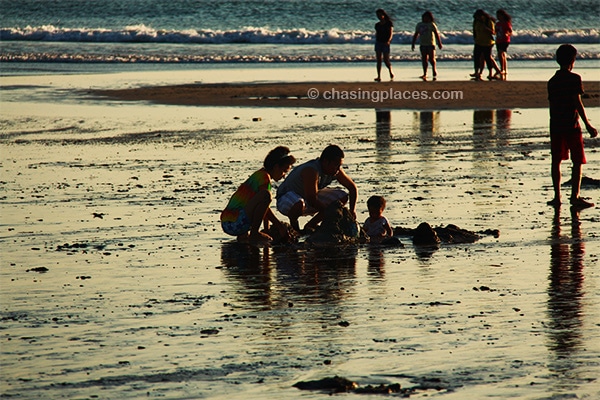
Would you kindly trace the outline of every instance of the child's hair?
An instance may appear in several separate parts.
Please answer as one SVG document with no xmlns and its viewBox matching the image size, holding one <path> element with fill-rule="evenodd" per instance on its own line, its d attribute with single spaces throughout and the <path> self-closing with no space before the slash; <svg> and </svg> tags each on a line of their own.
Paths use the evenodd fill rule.
<svg viewBox="0 0 600 400">
<path fill-rule="evenodd" d="M 269 152 L 264 161 L 263 165 L 266 170 L 271 170 L 277 165 L 283 166 L 292 165 L 296 160 L 294 156 L 290 154 L 289 148 L 284 146 L 278 146 Z"/>
<path fill-rule="evenodd" d="M 343 159 L 345 156 L 343 151 L 339 146 L 335 145 L 328 145 L 322 152 L 320 158 L 324 160 L 334 161 L 338 159 Z"/>
<path fill-rule="evenodd" d="M 383 17 L 383 20 L 388 22 L 392 27 L 393 25 L 393 20 L 386 12 L 386 11 L 380 8 L 376 10 L 376 15 Z"/>
<path fill-rule="evenodd" d="M 498 19 L 503 19 L 504 21 L 511 22 L 512 20 L 512 19 L 511 15 L 507 13 L 504 9 L 498 9 L 496 12 L 496 17 L 497 15 Z"/>
<path fill-rule="evenodd" d="M 477 9 L 474 14 L 473 16 L 476 20 L 477 19 L 482 16 L 486 18 L 484 19 L 487 21 L 495 21 L 495 18 L 494 18 L 483 10 L 481 9 Z"/>
<path fill-rule="evenodd" d="M 386 201 L 384 197 L 382 196 L 374 195 L 376 196 L 371 196 L 367 201 L 367 206 L 369 210 L 376 209 L 374 210 L 379 210 L 384 209 L 386 205 Z"/>
<path fill-rule="evenodd" d="M 427 11 L 422 14 L 422 22 L 427 22 L 428 19 L 429 21 L 430 22 L 435 22 L 434 16 L 433 15 L 431 11 Z"/>
<path fill-rule="evenodd" d="M 557 63 L 561 66 L 567 66 L 574 62 L 576 58 L 577 52 L 576 48 L 569 44 L 563 44 L 557 49 L 556 54 L 556 59 Z"/>
</svg>

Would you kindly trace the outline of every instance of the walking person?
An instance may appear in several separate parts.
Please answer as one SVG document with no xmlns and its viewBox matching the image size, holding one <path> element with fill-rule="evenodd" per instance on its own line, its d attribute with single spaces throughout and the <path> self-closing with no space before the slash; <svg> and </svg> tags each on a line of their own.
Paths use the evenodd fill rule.
<svg viewBox="0 0 600 400">
<path fill-rule="evenodd" d="M 383 9 L 377 9 L 376 14 L 379 21 L 375 25 L 376 37 L 375 48 L 377 64 L 377 76 L 374 81 L 381 82 L 381 75 L 382 61 L 389 71 L 390 80 L 393 80 L 394 76 L 391 65 L 390 58 L 390 44 L 393 37 L 393 21 Z"/>
<path fill-rule="evenodd" d="M 494 18 L 479 8 L 474 14 L 473 28 L 474 46 L 474 53 L 473 57 L 474 65 L 474 73 L 470 75 L 476 80 L 482 80 L 481 76 L 484 66 L 484 62 L 487 66 L 489 71 L 488 80 L 500 79 L 501 75 L 501 71 L 492 56 L 492 49 L 495 42 L 494 38 L 495 32 L 495 23 Z"/>
<path fill-rule="evenodd" d="M 420 38 L 420 48 L 423 72 L 423 74 L 420 78 L 427 81 L 427 74 L 428 64 L 431 64 L 433 76 L 433 80 L 437 79 L 436 61 L 435 54 L 435 50 L 436 42 L 440 50 L 442 49 L 442 45 L 440 37 L 434 17 L 430 11 L 427 11 L 422 14 L 422 21 L 418 23 L 412 40 L 412 50 L 414 51 L 417 38 Z"/>
<path fill-rule="evenodd" d="M 500 63 L 501 75 L 501 80 L 506 80 L 507 76 L 507 50 L 510 43 L 512 32 L 512 18 L 503 8 L 496 11 L 497 22 L 496 25 L 496 47 Z"/>
</svg>

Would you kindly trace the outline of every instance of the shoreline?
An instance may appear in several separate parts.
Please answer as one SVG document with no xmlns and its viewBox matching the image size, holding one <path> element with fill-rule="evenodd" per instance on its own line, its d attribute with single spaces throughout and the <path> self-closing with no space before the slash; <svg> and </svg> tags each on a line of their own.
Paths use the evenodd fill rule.
<svg viewBox="0 0 600 400">
<path fill-rule="evenodd" d="M 88 90 L 86 93 L 100 99 L 136 102 L 141 101 L 169 105 L 259 107 L 349 108 L 376 108 L 430 110 L 541 108 L 547 108 L 547 81 L 493 81 L 489 82 L 465 81 L 397 81 L 395 82 L 298 82 L 276 83 L 204 83 L 157 86 L 144 86 L 121 89 Z M 584 86 L 585 92 L 583 99 L 584 107 L 600 107 L 600 81 L 585 81 Z"/>
</svg>

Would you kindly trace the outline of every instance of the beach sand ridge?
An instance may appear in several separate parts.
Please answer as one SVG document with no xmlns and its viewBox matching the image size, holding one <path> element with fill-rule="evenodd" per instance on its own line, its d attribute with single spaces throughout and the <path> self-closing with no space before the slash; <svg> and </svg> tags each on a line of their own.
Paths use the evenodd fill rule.
<svg viewBox="0 0 600 400">
<path fill-rule="evenodd" d="M 131 88 L 125 89 L 92 91 L 92 94 L 110 99 L 130 101 L 147 101 L 160 104 L 209 106 L 304 107 L 317 108 L 380 108 L 424 110 L 433 109 L 495 109 L 540 108 L 548 107 L 546 82 L 528 81 L 493 81 L 489 82 L 467 81 L 432 81 L 430 82 L 322 82 L 191 84 Z M 584 83 L 586 92 L 583 97 L 584 105 L 588 107 L 600 107 L 600 81 L 592 81 Z"/>
</svg>

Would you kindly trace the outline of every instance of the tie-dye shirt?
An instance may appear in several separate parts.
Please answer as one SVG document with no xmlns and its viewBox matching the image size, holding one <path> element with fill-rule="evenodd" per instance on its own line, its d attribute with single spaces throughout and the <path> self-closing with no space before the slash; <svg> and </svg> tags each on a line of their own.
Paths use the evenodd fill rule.
<svg viewBox="0 0 600 400">
<path fill-rule="evenodd" d="M 271 192 L 271 178 L 265 169 L 260 169 L 254 173 L 242 184 L 239 187 L 230 199 L 225 209 L 222 211 L 220 219 L 223 222 L 232 222 L 236 221 L 239 215 L 239 211 L 244 208 L 253 197 L 261 190 L 265 189 Z"/>
</svg>

